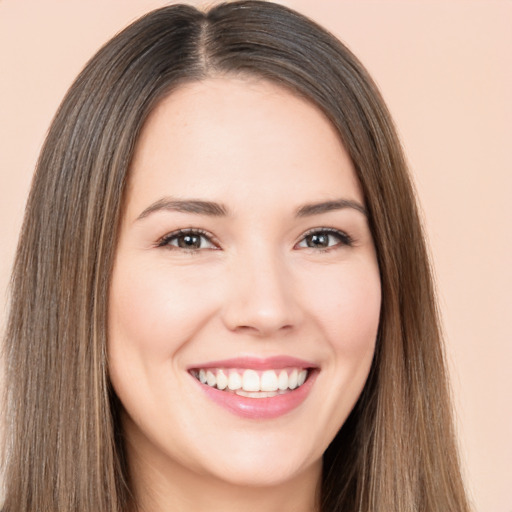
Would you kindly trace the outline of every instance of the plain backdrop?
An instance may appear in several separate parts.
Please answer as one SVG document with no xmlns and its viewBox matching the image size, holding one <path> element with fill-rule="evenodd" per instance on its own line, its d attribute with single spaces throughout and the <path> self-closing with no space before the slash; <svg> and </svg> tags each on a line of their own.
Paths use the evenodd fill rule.
<svg viewBox="0 0 512 512">
<path fill-rule="evenodd" d="M 511 135 L 512 117 L 512 2 L 485 0 L 375 0 L 291 0 L 282 2 L 314 18 L 343 40 L 360 58 L 378 83 L 396 121 L 417 185 L 435 265 L 441 310 L 443 315 L 462 455 L 468 487 L 477 512 L 512 512 L 512 300 L 512 219 L 510 201 L 512 194 Z M 146 11 L 170 3 L 157 0 L 0 0 L 0 328 L 4 328 L 9 274 L 35 161 L 50 121 L 67 88 L 88 59 L 110 37 Z"/>
</svg>

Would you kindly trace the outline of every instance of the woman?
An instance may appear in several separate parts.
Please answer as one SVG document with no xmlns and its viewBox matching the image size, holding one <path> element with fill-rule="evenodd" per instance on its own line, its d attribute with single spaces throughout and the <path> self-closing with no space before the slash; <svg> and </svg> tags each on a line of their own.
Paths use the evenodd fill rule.
<svg viewBox="0 0 512 512">
<path fill-rule="evenodd" d="M 93 58 L 71 88 L 55 118 L 38 163 L 15 264 L 7 340 L 8 424 L 5 511 L 65 510 L 175 510 L 263 508 L 274 510 L 468 511 L 458 467 L 432 282 L 412 188 L 391 119 L 375 86 L 360 63 L 342 44 L 310 21 L 280 5 L 248 1 L 220 5 L 204 13 L 187 6 L 172 6 L 150 13 L 115 37 Z"/>
</svg>

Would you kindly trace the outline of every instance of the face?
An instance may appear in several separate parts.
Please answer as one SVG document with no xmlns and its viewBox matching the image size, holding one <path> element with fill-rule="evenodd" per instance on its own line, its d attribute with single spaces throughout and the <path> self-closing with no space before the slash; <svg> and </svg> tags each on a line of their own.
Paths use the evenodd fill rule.
<svg viewBox="0 0 512 512">
<path fill-rule="evenodd" d="M 381 300 L 379 272 L 361 190 L 352 164 L 333 127 L 317 108 L 276 85 L 254 79 L 213 78 L 183 86 L 168 97 L 153 111 L 141 134 L 132 165 L 110 291 L 108 357 L 112 384 L 123 405 L 123 425 L 131 458 L 149 461 L 165 473 L 187 473 L 240 485 L 277 485 L 309 472 L 319 475 L 322 454 L 348 416 L 365 384 L 374 352 Z"/>
</svg>

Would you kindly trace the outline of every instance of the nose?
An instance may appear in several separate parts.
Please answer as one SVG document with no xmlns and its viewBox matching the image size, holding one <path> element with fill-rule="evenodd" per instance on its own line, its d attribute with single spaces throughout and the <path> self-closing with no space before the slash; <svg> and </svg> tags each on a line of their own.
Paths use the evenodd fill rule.
<svg viewBox="0 0 512 512">
<path fill-rule="evenodd" d="M 274 254 L 261 252 L 247 257 L 241 257 L 233 264 L 228 281 L 228 287 L 222 313 L 223 321 L 227 328 L 232 331 L 240 332 L 259 337 L 268 337 L 279 333 L 283 333 L 297 328 L 302 318 L 302 311 L 299 304 L 292 272 L 287 267 L 283 259 Z"/>
</svg>

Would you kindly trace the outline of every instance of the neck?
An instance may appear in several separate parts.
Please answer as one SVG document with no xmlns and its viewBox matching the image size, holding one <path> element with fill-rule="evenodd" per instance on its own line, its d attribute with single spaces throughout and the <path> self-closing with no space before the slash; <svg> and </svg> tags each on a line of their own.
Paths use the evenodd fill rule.
<svg viewBox="0 0 512 512">
<path fill-rule="evenodd" d="M 128 459 L 134 496 L 136 504 L 135 512 L 195 512 L 199 510 L 208 510 L 208 512 L 263 512 L 319 512 L 319 488 L 322 470 L 320 461 L 298 473 L 286 481 L 267 485 L 241 485 L 204 473 L 196 472 L 174 461 L 165 460 L 157 455 L 146 456 L 128 449 Z"/>
</svg>

